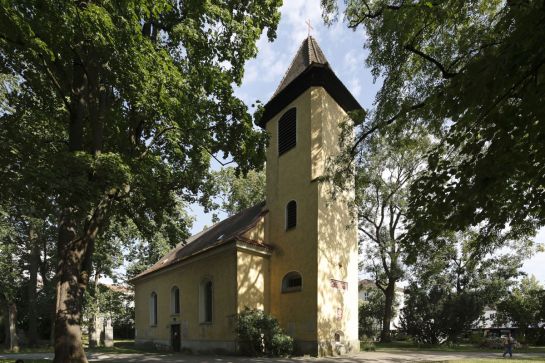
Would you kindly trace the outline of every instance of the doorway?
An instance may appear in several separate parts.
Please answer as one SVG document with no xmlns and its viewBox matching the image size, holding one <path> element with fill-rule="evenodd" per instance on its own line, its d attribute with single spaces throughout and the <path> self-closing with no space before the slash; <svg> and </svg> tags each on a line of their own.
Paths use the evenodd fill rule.
<svg viewBox="0 0 545 363">
<path fill-rule="evenodd" d="M 172 350 L 176 352 L 180 352 L 181 346 L 181 345 L 180 324 L 175 324 L 171 325 L 171 344 Z"/>
</svg>

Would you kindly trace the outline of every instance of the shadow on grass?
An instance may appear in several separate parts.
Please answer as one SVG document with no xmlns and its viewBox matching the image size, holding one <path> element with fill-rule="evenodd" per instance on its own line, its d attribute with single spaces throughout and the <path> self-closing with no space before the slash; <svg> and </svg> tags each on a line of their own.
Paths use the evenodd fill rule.
<svg viewBox="0 0 545 363">
<path fill-rule="evenodd" d="M 468 343 L 464 343 L 453 345 L 441 345 L 419 344 L 409 341 L 394 341 L 396 342 L 382 343 L 374 343 L 374 347 L 376 351 L 427 351 L 450 352 L 471 352 L 494 353 L 502 352 L 504 349 L 482 348 Z M 529 347 L 519 348 L 513 351 L 515 353 L 545 353 L 545 346 L 531 346 Z M 545 362 L 545 358 L 541 359 Z"/>
</svg>

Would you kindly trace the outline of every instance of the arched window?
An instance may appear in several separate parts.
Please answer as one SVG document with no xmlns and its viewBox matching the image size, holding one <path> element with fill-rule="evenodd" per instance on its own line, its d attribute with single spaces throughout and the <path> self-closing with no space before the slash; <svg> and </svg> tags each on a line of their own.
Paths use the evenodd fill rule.
<svg viewBox="0 0 545 363">
<path fill-rule="evenodd" d="M 286 209 L 286 230 L 290 229 L 295 227 L 297 223 L 297 205 L 296 201 L 292 200 L 287 204 Z"/>
<path fill-rule="evenodd" d="M 282 115 L 278 122 L 278 150 L 279 156 L 283 154 L 296 146 L 296 108 L 291 108 Z"/>
<path fill-rule="evenodd" d="M 284 277 L 282 281 L 282 292 L 290 292 L 301 291 L 302 287 L 302 277 L 300 273 L 295 271 L 294 271 L 287 273 Z"/>
<path fill-rule="evenodd" d="M 199 314 L 201 323 L 212 323 L 213 307 L 213 283 L 210 279 L 206 279 L 201 282 L 200 289 L 200 294 Z"/>
<path fill-rule="evenodd" d="M 157 294 L 153 291 L 150 296 L 149 310 L 150 316 L 150 325 L 155 326 L 157 325 L 157 320 L 158 322 L 157 315 Z"/>
<path fill-rule="evenodd" d="M 171 289 L 171 313 L 174 314 L 179 314 L 180 312 L 180 295 L 179 288 L 175 286 Z"/>
</svg>

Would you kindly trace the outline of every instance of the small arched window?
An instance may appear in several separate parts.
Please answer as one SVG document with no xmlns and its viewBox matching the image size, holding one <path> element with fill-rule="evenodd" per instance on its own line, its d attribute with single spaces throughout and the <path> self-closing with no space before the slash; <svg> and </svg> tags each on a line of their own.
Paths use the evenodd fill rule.
<svg viewBox="0 0 545 363">
<path fill-rule="evenodd" d="M 292 200 L 287 204 L 286 209 L 286 230 L 290 229 L 295 227 L 297 223 L 297 205 L 296 201 Z"/>
<path fill-rule="evenodd" d="M 200 291 L 200 299 L 199 314 L 201 323 L 212 323 L 213 307 L 213 283 L 210 279 L 206 279 L 201 282 Z"/>
<path fill-rule="evenodd" d="M 296 108 L 291 108 L 282 115 L 278 122 L 278 150 L 279 156 L 283 154 L 296 146 Z"/>
<path fill-rule="evenodd" d="M 180 295 L 179 288 L 175 286 L 171 289 L 171 313 L 174 314 L 179 314 L 180 312 Z"/>
<path fill-rule="evenodd" d="M 290 292 L 301 291 L 302 287 L 302 277 L 300 273 L 295 271 L 294 271 L 287 273 L 284 277 L 282 281 L 282 292 Z"/>
<path fill-rule="evenodd" d="M 149 310 L 150 316 L 150 325 L 152 326 L 156 326 L 158 321 L 157 316 L 157 294 L 153 291 L 150 296 Z"/>
</svg>

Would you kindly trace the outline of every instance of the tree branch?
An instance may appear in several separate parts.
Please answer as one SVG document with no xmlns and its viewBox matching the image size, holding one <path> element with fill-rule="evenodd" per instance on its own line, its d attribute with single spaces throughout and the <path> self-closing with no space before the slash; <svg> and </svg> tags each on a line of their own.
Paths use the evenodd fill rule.
<svg viewBox="0 0 545 363">
<path fill-rule="evenodd" d="M 359 228 L 360 231 L 362 232 L 372 240 L 376 243 L 378 243 L 378 242 L 375 237 L 371 236 L 373 235 L 367 231 L 363 228 Z"/>
<path fill-rule="evenodd" d="M 360 135 L 351 149 L 351 155 L 355 155 L 358 146 L 370 135 L 379 129 L 379 128 L 387 126 L 391 124 L 397 120 L 401 116 L 412 111 L 418 110 L 426 105 L 425 101 L 417 104 L 415 104 L 409 107 L 402 107 L 400 111 L 385 122 L 376 124 Z"/>
<path fill-rule="evenodd" d="M 403 48 L 421 57 L 434 64 L 441 72 L 444 79 L 449 79 L 457 75 L 457 73 L 450 72 L 450 71 L 446 69 L 444 65 L 434 58 L 417 49 L 410 45 L 407 45 Z"/>
<path fill-rule="evenodd" d="M 400 10 L 402 6 L 403 5 L 386 5 L 380 9 L 376 11 L 373 12 L 370 7 L 367 1 L 362 1 L 365 6 L 367 10 L 367 12 L 363 12 L 358 18 L 356 22 L 350 22 L 348 26 L 349 28 L 354 29 L 358 27 L 365 19 L 375 19 L 379 17 L 383 14 L 384 10 Z"/>
</svg>

